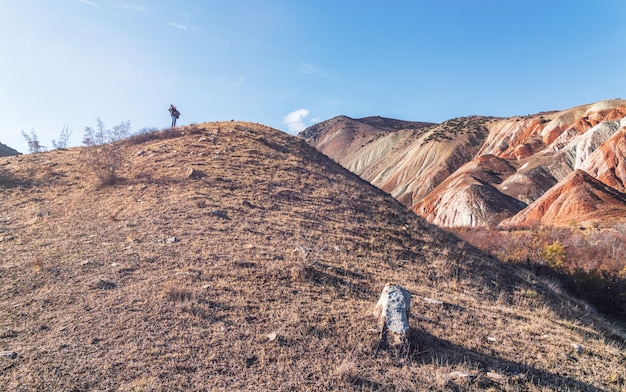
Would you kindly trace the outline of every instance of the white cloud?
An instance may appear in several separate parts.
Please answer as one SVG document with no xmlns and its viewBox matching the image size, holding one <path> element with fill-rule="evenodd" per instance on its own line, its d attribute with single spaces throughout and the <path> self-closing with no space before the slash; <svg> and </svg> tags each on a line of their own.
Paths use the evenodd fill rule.
<svg viewBox="0 0 626 392">
<path fill-rule="evenodd" d="M 119 8 L 125 9 L 133 11 L 141 12 L 145 10 L 145 6 L 139 5 L 135 5 L 126 3 L 124 4 L 118 5 Z"/>
<path fill-rule="evenodd" d="M 311 75 L 313 75 L 325 78 L 329 77 L 328 72 L 323 68 L 312 64 L 306 63 L 301 63 L 299 67 L 300 72 L 304 74 Z"/>
<path fill-rule="evenodd" d="M 187 26 L 183 25 L 173 22 L 169 22 L 168 25 L 175 28 L 183 30 L 187 30 Z"/>
<path fill-rule="evenodd" d="M 292 134 L 296 134 L 300 132 L 306 128 L 304 120 L 309 114 L 309 110 L 305 109 L 298 109 L 288 114 L 284 117 L 283 122 L 288 128 L 288 133 Z"/>
<path fill-rule="evenodd" d="M 96 3 L 89 0 L 79 0 L 81 3 L 95 7 L 100 8 L 100 5 Z"/>
</svg>

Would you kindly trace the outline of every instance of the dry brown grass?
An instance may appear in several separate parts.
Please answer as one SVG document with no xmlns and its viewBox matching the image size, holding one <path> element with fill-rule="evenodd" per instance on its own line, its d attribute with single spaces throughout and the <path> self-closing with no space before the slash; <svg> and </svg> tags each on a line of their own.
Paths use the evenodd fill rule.
<svg viewBox="0 0 626 392">
<path fill-rule="evenodd" d="M 175 133 L 158 133 L 120 143 L 126 159 L 117 173 L 122 180 L 103 189 L 86 169 L 79 148 L 1 159 L 8 176 L 29 183 L 28 187 L 0 188 L 0 350 L 16 351 L 16 360 L 0 359 L 0 384 L 8 390 L 117 390 L 128 391 L 215 390 L 391 390 L 530 390 L 623 390 L 626 351 L 618 338 L 619 330 L 606 323 L 589 308 L 564 296 L 556 287 L 482 253 L 448 233 L 428 224 L 386 195 L 314 151 L 302 141 L 257 124 L 230 122 L 204 124 Z M 400 283 L 414 294 L 410 352 L 400 359 L 378 348 L 378 323 L 371 313 L 386 282 Z M 189 166 L 205 174 L 200 178 L 186 178 Z"/>
</svg>

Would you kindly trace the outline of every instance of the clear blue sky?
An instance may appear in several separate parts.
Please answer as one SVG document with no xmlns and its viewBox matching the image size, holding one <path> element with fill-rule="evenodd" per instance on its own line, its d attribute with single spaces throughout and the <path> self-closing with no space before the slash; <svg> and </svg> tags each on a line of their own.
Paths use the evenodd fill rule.
<svg viewBox="0 0 626 392">
<path fill-rule="evenodd" d="M 166 128 L 170 122 L 168 107 L 174 103 L 182 113 L 179 125 L 232 119 L 257 122 L 293 133 L 305 126 L 343 114 L 356 118 L 377 115 L 407 120 L 440 122 L 455 117 L 474 114 L 508 116 L 570 107 L 606 99 L 626 97 L 626 0 L 428 0 L 202 0 L 1 0 L 0 9 L 0 141 L 22 152 L 28 151 L 21 132 L 33 129 L 48 148 L 66 124 L 72 132 L 71 145 L 80 145 L 85 126 L 95 126 L 98 116 L 110 127 L 130 119 L 134 132 L 144 127 Z"/>
</svg>

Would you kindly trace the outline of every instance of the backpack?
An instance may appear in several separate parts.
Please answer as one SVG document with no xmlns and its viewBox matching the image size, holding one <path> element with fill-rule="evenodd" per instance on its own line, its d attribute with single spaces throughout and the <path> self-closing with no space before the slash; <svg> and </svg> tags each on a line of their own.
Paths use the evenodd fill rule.
<svg viewBox="0 0 626 392">
<path fill-rule="evenodd" d="M 173 114 L 176 119 L 178 119 L 180 115 L 180 112 L 176 109 Z"/>
</svg>

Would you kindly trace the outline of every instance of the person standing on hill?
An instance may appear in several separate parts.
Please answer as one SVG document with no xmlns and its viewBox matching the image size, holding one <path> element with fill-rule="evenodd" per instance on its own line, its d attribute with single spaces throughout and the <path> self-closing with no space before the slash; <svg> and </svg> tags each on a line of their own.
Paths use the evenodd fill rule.
<svg viewBox="0 0 626 392">
<path fill-rule="evenodd" d="M 172 105 L 174 104 L 170 105 L 169 112 L 171 116 L 172 120 L 172 124 L 171 127 L 174 128 L 175 128 L 176 124 L 176 120 L 179 118 L 180 114 L 180 113 L 174 105 Z"/>
</svg>

